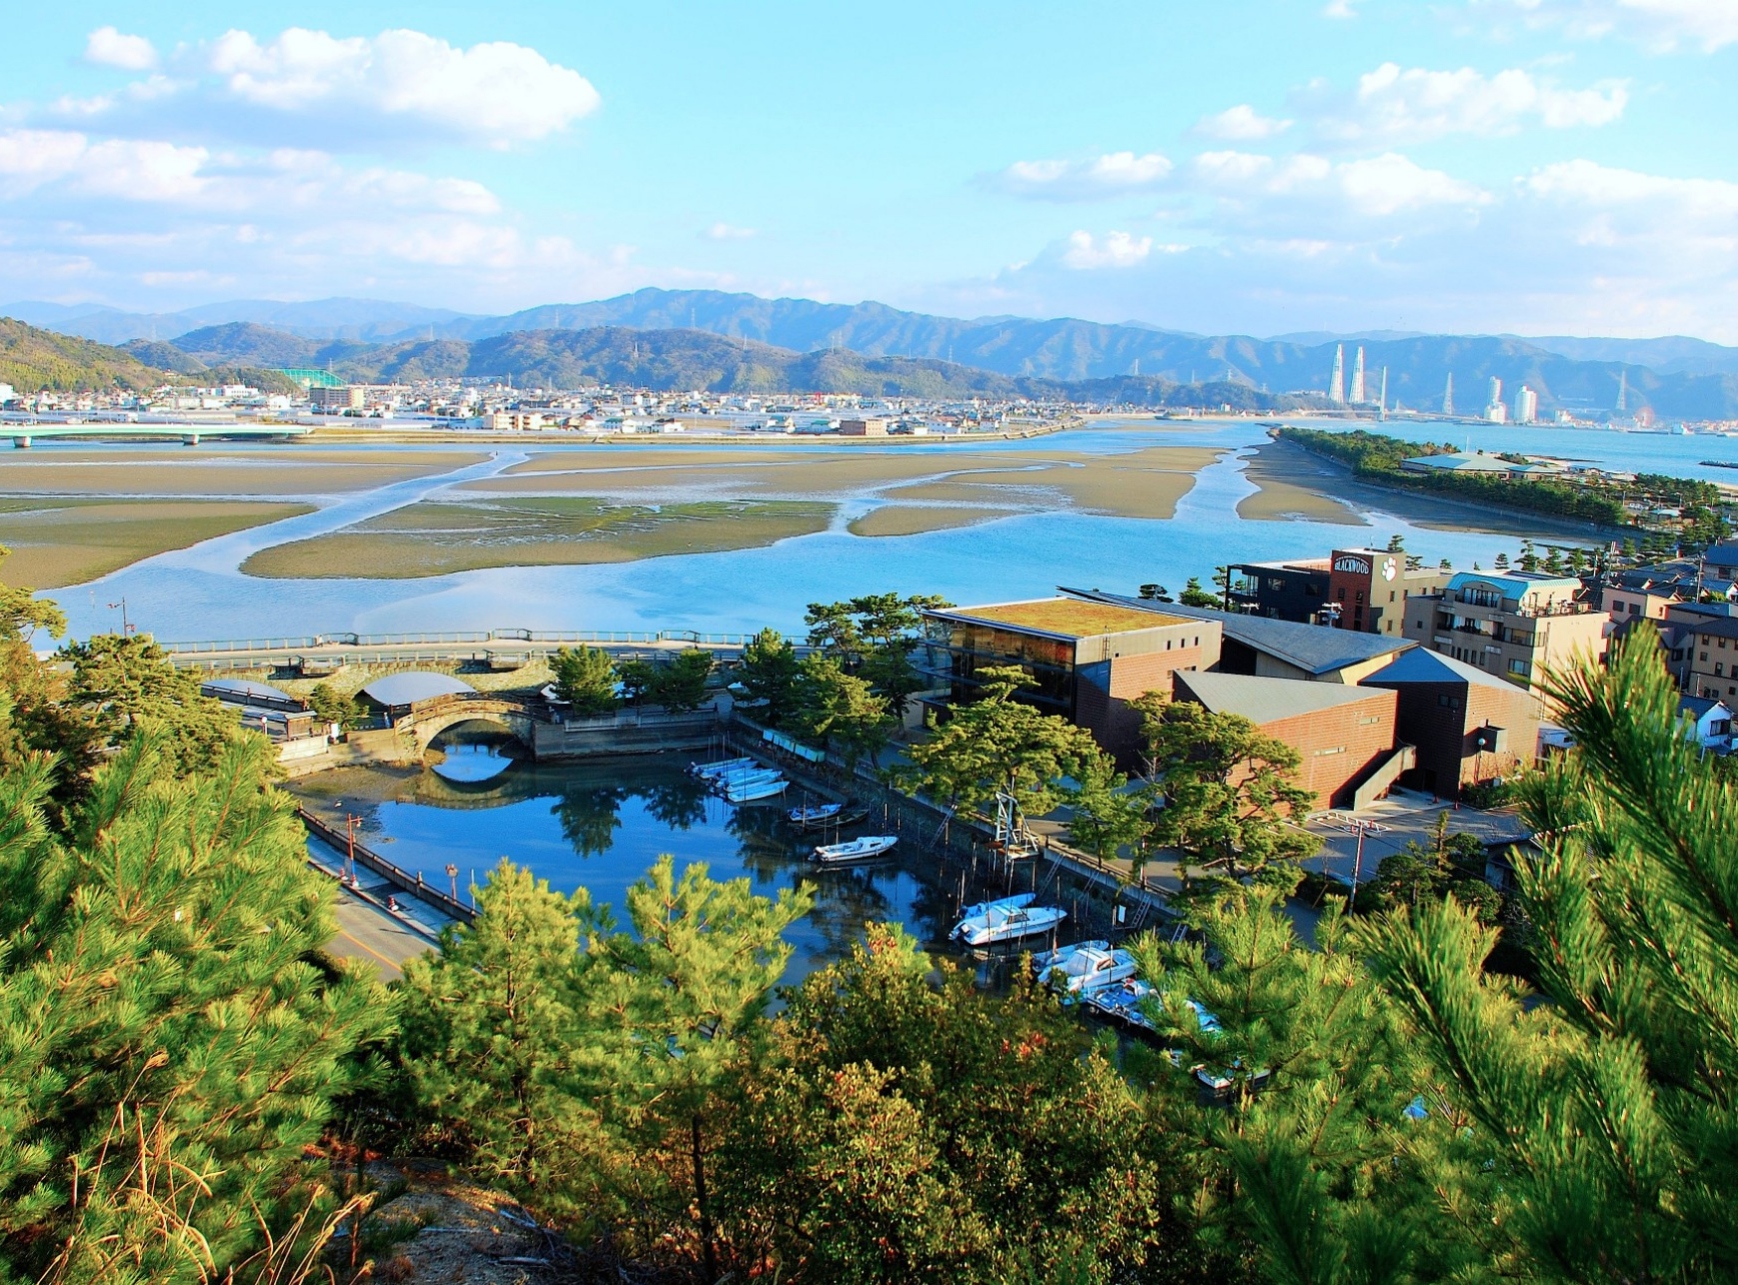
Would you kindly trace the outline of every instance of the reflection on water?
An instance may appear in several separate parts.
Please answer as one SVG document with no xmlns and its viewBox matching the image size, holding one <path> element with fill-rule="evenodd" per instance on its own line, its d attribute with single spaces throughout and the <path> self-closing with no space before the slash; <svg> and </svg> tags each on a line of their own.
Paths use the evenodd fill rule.
<svg viewBox="0 0 1738 1285">
<path fill-rule="evenodd" d="M 769 896 L 805 880 L 816 890 L 813 912 L 786 935 L 796 950 L 786 980 L 794 981 L 846 954 L 870 921 L 896 921 L 933 949 L 945 949 L 960 901 L 1006 892 L 1006 875 L 991 884 L 905 844 L 888 860 L 854 868 L 821 870 L 808 859 L 818 836 L 798 832 L 785 815 L 792 803 L 733 805 L 710 793 L 686 769 L 686 756 L 661 755 L 567 764 L 514 761 L 493 745 L 462 738 L 448 746 L 448 762 L 497 762 L 499 773 L 482 782 L 453 780 L 428 770 L 406 780 L 380 772 L 377 783 L 388 797 L 372 803 L 359 801 L 353 775 L 345 786 L 315 777 L 296 785 L 317 813 L 342 805 L 364 816 L 364 836 L 372 844 L 390 841 L 393 861 L 443 887 L 446 864 L 458 865 L 461 894 L 468 880 L 482 881 L 503 855 L 529 868 L 563 892 L 585 885 L 595 899 L 624 913 L 626 891 L 662 853 L 673 853 L 678 863 L 706 862 L 714 879 L 748 878 L 755 892 Z M 1051 890 L 1068 905 L 1083 911 L 1078 890 Z M 844 838 L 854 837 L 880 823 L 877 816 L 866 827 L 846 828 Z M 1015 876 L 1026 887 L 1034 873 L 1026 868 Z"/>
</svg>

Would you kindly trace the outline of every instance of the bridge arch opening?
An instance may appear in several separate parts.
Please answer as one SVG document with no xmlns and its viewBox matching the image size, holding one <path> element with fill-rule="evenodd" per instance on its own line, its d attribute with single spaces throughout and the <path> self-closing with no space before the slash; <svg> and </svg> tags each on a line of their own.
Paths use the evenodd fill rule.
<svg viewBox="0 0 1738 1285">
<path fill-rule="evenodd" d="M 519 732 L 502 720 L 485 714 L 465 719 L 440 730 L 428 742 L 425 759 L 432 771 L 446 781 L 457 784 L 469 784 L 495 781 L 518 763 L 530 758 L 530 748 Z"/>
</svg>

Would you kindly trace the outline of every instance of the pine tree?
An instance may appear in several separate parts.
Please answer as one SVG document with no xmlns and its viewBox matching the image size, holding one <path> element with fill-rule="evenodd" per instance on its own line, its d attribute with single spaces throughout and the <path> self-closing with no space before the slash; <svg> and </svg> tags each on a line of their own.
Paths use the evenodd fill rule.
<svg viewBox="0 0 1738 1285">
<path fill-rule="evenodd" d="M 744 1277 L 838 1282 L 1175 1281 L 1235 1279 L 1225 1258 L 1193 1244 L 1172 1203 L 1192 1185 L 1186 1142 L 1140 1101 L 1102 1048 L 1089 1048 L 1080 1025 L 1024 972 L 1006 997 L 984 994 L 965 971 L 944 962 L 936 985 L 934 963 L 895 925 L 874 925 L 848 958 L 811 977 L 793 993 L 761 1052 L 741 1077 L 741 1099 L 719 1152 L 719 1204 Z"/>
<path fill-rule="evenodd" d="M 1738 1185 L 1738 1120 L 1732 1086 L 1738 1079 L 1738 794 L 1680 733 L 1675 691 L 1649 625 L 1615 647 L 1607 672 L 1585 662 L 1543 684 L 1578 748 L 1527 779 L 1521 790 L 1523 815 L 1537 831 L 1538 855 L 1516 862 L 1517 894 L 1547 1005 L 1523 1008 L 1509 985 L 1480 973 L 1496 934 L 1451 900 L 1385 919 L 1369 931 L 1370 964 L 1396 1002 L 1450 1109 L 1467 1121 L 1459 1164 L 1443 1163 L 1433 1177 L 1467 1240 L 1487 1246 L 1492 1267 L 1511 1274 L 1580 1281 L 1716 1280 L 1738 1276 L 1738 1224 L 1730 1200 Z"/>
<path fill-rule="evenodd" d="M 1215 713 L 1193 702 L 1171 700 L 1163 692 L 1150 692 L 1130 703 L 1141 715 L 1154 777 L 1165 799 L 1155 818 L 1153 845 L 1177 849 L 1184 887 L 1189 890 L 1191 862 L 1211 875 L 1208 892 L 1246 876 L 1273 880 L 1289 888 L 1296 883 L 1298 864 L 1318 849 L 1319 839 L 1293 822 L 1308 810 L 1314 796 L 1294 782 L 1301 761 L 1295 750 L 1241 716 Z"/>
<path fill-rule="evenodd" d="M 671 713 L 693 712 L 705 701 L 706 684 L 715 664 L 712 652 L 696 647 L 682 650 L 671 662 L 655 667 L 648 697 Z"/>
<path fill-rule="evenodd" d="M 583 889 L 571 897 L 552 891 L 545 881 L 503 859 L 476 894 L 478 913 L 473 924 L 446 929 L 439 952 L 412 958 L 403 968 L 400 1055 L 417 1108 L 466 1145 L 474 1171 L 549 1210 L 569 1213 L 574 1171 L 586 1153 L 591 1114 L 575 1096 L 570 1045 L 576 1036 L 584 970 L 580 941 L 600 924 Z"/>
<path fill-rule="evenodd" d="M 602 1129 L 616 1148 L 617 1163 L 599 1171 L 598 1199 L 631 1216 L 645 1250 L 683 1226 L 692 1209 L 690 1231 L 711 1282 L 718 1276 L 718 1251 L 708 1181 L 711 1114 L 741 1063 L 745 1048 L 761 1034 L 759 1021 L 792 954 L 782 934 L 813 905 L 807 888 L 781 890 L 776 900 L 754 895 L 748 879 L 714 882 L 703 864 L 690 865 L 677 878 L 672 857 L 665 856 L 626 895 L 630 932 L 597 930 L 588 938 L 583 1012 L 575 1043 L 576 1081 L 600 1114 Z"/>
<path fill-rule="evenodd" d="M 1057 807 L 1064 799 L 1063 777 L 1075 776 L 1100 753 L 1089 731 L 1014 699 L 1018 689 L 1034 681 L 1019 667 L 986 667 L 978 671 L 980 698 L 955 708 L 946 723 L 937 725 L 932 715 L 929 739 L 907 751 L 911 766 L 898 774 L 907 787 L 922 790 L 938 801 L 969 810 L 983 810 L 1000 791 L 1012 795 L 1026 815 L 1041 816 Z"/>
<path fill-rule="evenodd" d="M 617 668 L 611 656 L 601 649 L 582 645 L 577 648 L 559 647 L 550 662 L 558 695 L 570 704 L 574 712 L 585 717 L 607 713 L 616 706 Z"/>
<path fill-rule="evenodd" d="M 68 643 L 59 655 L 73 667 L 66 702 L 88 712 L 111 747 L 124 744 L 142 732 L 154 732 L 177 772 L 211 771 L 229 744 L 241 734 L 235 709 L 202 694 L 198 675 L 175 667 L 168 654 L 148 635 L 95 635 L 87 641 Z"/>
<path fill-rule="evenodd" d="M 891 738 L 895 726 L 886 699 L 875 694 L 867 680 L 846 673 L 838 660 L 816 653 L 805 658 L 799 665 L 791 712 L 786 722 L 797 734 L 841 753 L 848 773 L 854 773 L 858 762 L 865 756 L 873 763 Z"/>
<path fill-rule="evenodd" d="M 98 771 L 63 840 L 50 831 L 43 812 L 55 764 L 42 756 L 0 773 L 0 1277 L 113 1284 L 210 1281 L 248 1263 L 268 1236 L 292 1235 L 297 1214 L 319 1203 L 320 1168 L 303 1156 L 333 1114 L 333 1100 L 371 1083 L 376 1072 L 359 1052 L 391 1029 L 390 1008 L 377 984 L 323 957 L 335 929 L 330 886 L 307 869 L 304 835 L 288 800 L 266 784 L 273 767 L 268 744 L 253 736 L 227 743 L 213 772 L 186 777 L 153 731 L 143 731 Z"/>
<path fill-rule="evenodd" d="M 1123 848 L 1131 851 L 1131 878 L 1138 880 L 1145 856 L 1145 842 L 1155 826 L 1149 815 L 1153 801 L 1151 790 L 1143 788 L 1130 789 L 1127 775 L 1116 771 L 1113 758 L 1101 752 L 1083 762 L 1077 787 L 1068 793 L 1068 804 L 1072 811 L 1069 827 L 1070 842 L 1106 863 L 1116 859 Z"/>
<path fill-rule="evenodd" d="M 1419 1080 L 1392 1007 L 1358 960 L 1335 901 L 1316 927 L 1313 947 L 1300 940 L 1277 889 L 1252 885 L 1191 909 L 1198 942 L 1168 947 L 1147 936 L 1133 948 L 1154 991 L 1144 1008 L 1168 1053 L 1148 1060 L 1146 1074 L 1155 1095 L 1171 1104 L 1218 1170 L 1197 1205 L 1204 1245 L 1230 1247 L 1248 1239 L 1259 1247 L 1262 1278 L 1291 1285 L 1446 1279 L 1477 1260 L 1473 1247 L 1444 1235 L 1423 1167 L 1405 1153 L 1408 1104 L 1419 1091 Z"/>
<path fill-rule="evenodd" d="M 759 632 L 744 648 L 740 663 L 740 681 L 744 689 L 744 701 L 754 707 L 753 716 L 772 727 L 782 727 L 794 708 L 799 665 L 794 647 L 776 630 L 769 628 Z"/>
</svg>

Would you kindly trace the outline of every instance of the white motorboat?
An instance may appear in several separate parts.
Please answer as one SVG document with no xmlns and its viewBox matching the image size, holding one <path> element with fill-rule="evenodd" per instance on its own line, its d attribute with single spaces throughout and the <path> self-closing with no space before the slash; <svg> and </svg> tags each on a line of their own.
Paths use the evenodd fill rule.
<svg viewBox="0 0 1738 1285">
<path fill-rule="evenodd" d="M 873 859 L 889 851 L 897 842 L 897 836 L 883 835 L 873 835 L 846 842 L 817 846 L 814 850 L 814 858 L 824 865 L 845 864 Z"/>
<path fill-rule="evenodd" d="M 840 801 L 821 804 L 792 809 L 788 813 L 789 820 L 801 826 L 813 825 L 830 821 L 839 816 L 844 810 L 846 805 Z"/>
<path fill-rule="evenodd" d="M 1062 963 L 1050 968 L 1042 975 L 1047 984 L 1070 995 L 1084 995 L 1133 978 L 1137 968 L 1136 959 L 1125 949 L 1105 949 L 1086 947 L 1077 950 Z"/>
<path fill-rule="evenodd" d="M 1051 931 L 1067 918 L 1066 912 L 1057 907 L 1027 904 L 1023 906 L 993 907 L 978 916 L 962 919 L 953 931 L 953 936 L 974 947 L 1010 941 Z"/>
<path fill-rule="evenodd" d="M 1077 952 L 1084 949 L 1093 949 L 1106 950 L 1110 949 L 1110 941 L 1102 939 L 1093 939 L 1063 946 L 1051 951 L 1035 952 L 1032 956 L 1032 966 L 1036 976 L 1043 977 L 1052 969 L 1062 965 Z"/>
<path fill-rule="evenodd" d="M 724 794 L 728 802 L 738 804 L 781 795 L 789 787 L 789 781 L 780 777 L 768 780 L 759 780 L 738 784 L 734 783 L 726 787 Z"/>
<path fill-rule="evenodd" d="M 1030 905 L 1035 899 L 1035 893 L 1028 892 L 1009 896 L 999 899 L 989 900 L 964 906 L 959 913 L 962 921 L 979 917 L 994 909 L 1022 908 Z"/>
</svg>

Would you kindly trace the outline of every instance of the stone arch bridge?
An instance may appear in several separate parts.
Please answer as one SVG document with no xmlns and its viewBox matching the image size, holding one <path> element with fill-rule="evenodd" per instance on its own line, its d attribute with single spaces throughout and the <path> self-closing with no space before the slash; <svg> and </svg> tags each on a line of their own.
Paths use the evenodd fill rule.
<svg viewBox="0 0 1738 1285">
<path fill-rule="evenodd" d="M 535 731 L 537 724 L 544 721 L 541 702 L 523 700 L 490 693 L 455 693 L 417 703 L 394 721 L 394 730 L 414 740 L 417 755 L 426 754 L 431 744 L 443 732 L 467 722 L 482 722 L 502 727 L 529 749 L 535 748 Z"/>
</svg>

